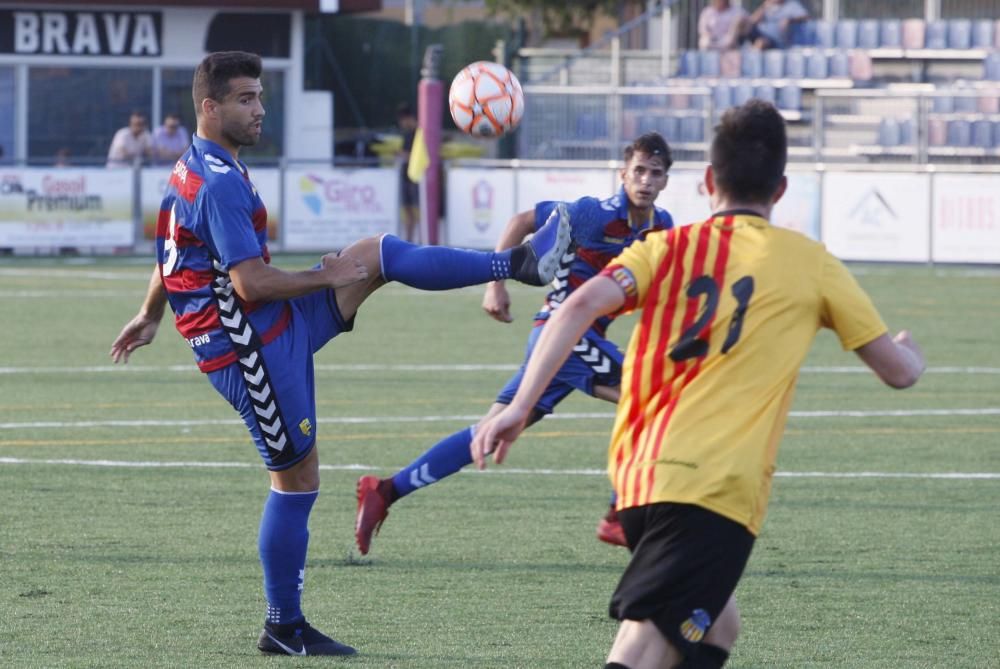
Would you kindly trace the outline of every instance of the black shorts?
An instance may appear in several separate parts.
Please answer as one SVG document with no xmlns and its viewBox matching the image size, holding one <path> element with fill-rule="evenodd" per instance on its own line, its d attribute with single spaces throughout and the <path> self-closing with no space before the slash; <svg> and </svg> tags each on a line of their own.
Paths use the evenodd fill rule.
<svg viewBox="0 0 1000 669">
<path fill-rule="evenodd" d="M 679 651 L 687 655 L 693 652 L 734 591 L 750 555 L 755 537 L 742 525 L 698 506 L 676 503 L 659 503 L 622 510 L 618 514 L 633 556 L 611 599 L 609 615 L 618 620 L 650 620 Z"/>
</svg>

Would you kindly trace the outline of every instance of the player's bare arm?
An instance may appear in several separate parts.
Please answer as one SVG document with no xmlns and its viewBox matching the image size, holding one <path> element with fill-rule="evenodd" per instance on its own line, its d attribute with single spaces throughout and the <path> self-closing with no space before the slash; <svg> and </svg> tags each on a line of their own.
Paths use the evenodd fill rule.
<svg viewBox="0 0 1000 669">
<path fill-rule="evenodd" d="M 888 386 L 899 389 L 907 388 L 915 384 L 925 370 L 925 361 L 923 353 L 918 344 L 913 340 L 909 331 L 903 330 L 891 339 L 888 334 L 884 334 L 854 351 L 868 367 Z"/>
<path fill-rule="evenodd" d="M 165 310 L 167 300 L 158 267 L 154 267 L 148 286 L 146 296 L 138 314 L 125 325 L 113 343 L 109 354 L 114 363 L 127 363 L 130 355 L 136 348 L 147 345 L 153 341 Z"/>
<path fill-rule="evenodd" d="M 367 269 L 353 257 L 329 254 L 323 257 L 320 268 L 297 272 L 284 271 L 265 263 L 261 257 L 248 259 L 230 268 L 229 273 L 237 293 L 246 301 L 269 301 L 291 299 L 322 289 L 345 287 L 364 280 L 368 277 Z"/>
<path fill-rule="evenodd" d="M 530 210 L 513 215 L 498 240 L 495 249 L 497 251 L 504 251 L 521 243 L 534 230 L 534 211 Z M 512 322 L 513 318 L 510 313 L 510 297 L 503 281 L 496 281 L 487 284 L 482 304 L 483 310 L 491 317 L 498 321 L 508 323 Z"/>
<path fill-rule="evenodd" d="M 542 393 L 565 362 L 573 348 L 594 321 L 599 317 L 619 310 L 625 302 L 625 295 L 621 287 L 612 279 L 599 275 L 586 282 L 566 300 L 558 310 L 553 313 L 541 334 L 528 363 L 523 380 L 511 404 L 498 414 L 478 427 L 470 447 L 472 457 L 478 469 L 485 469 L 485 456 L 492 452 L 495 463 L 501 464 L 512 444 L 523 430 L 527 420 Z"/>
</svg>

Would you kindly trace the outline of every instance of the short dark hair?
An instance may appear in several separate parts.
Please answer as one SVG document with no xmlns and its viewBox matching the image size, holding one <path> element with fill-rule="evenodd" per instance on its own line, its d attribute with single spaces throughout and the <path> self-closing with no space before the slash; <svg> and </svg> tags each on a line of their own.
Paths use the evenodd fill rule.
<svg viewBox="0 0 1000 669">
<path fill-rule="evenodd" d="M 768 204 L 779 188 L 787 162 L 787 137 L 784 119 L 772 103 L 757 99 L 752 99 L 743 105 L 726 110 L 716 128 L 710 151 L 710 158 L 716 185 L 723 193 L 734 200 L 755 203 Z"/>
<path fill-rule="evenodd" d="M 195 70 L 192 87 L 192 95 L 196 113 L 200 113 L 201 102 L 207 98 L 218 101 L 223 100 L 230 91 L 230 80 L 240 77 L 259 79 L 262 71 L 262 63 L 259 55 L 241 51 L 223 51 L 211 53 L 203 59 Z"/>
<path fill-rule="evenodd" d="M 650 132 L 640 136 L 624 149 L 623 159 L 626 164 L 630 161 L 634 154 L 640 152 L 652 157 L 660 157 L 664 164 L 664 171 L 669 170 L 673 162 L 670 149 L 665 139 L 658 132 Z"/>
</svg>

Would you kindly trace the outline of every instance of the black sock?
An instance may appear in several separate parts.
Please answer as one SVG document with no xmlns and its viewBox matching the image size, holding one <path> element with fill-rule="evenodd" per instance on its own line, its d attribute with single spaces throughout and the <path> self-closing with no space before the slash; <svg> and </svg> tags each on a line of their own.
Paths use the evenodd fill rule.
<svg viewBox="0 0 1000 669">
<path fill-rule="evenodd" d="M 626 665 L 619 663 L 615 662 L 611 662 L 606 664 L 604 669 L 630 669 Z"/>
<path fill-rule="evenodd" d="M 728 651 L 718 646 L 705 643 L 701 643 L 696 651 L 687 657 L 678 667 L 678 669 L 721 669 L 728 659 L 729 655 Z"/>
</svg>

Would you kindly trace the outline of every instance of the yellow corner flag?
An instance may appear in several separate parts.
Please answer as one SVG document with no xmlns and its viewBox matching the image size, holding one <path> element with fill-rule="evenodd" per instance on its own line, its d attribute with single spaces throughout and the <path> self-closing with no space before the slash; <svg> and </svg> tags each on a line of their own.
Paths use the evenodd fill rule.
<svg viewBox="0 0 1000 669">
<path fill-rule="evenodd" d="M 412 182 L 419 183 L 423 180 L 424 175 L 430 164 L 430 159 L 426 144 L 424 140 L 422 129 L 418 127 L 416 130 L 413 143 L 410 154 L 407 172 L 407 176 Z"/>
</svg>

